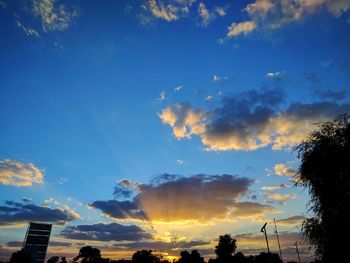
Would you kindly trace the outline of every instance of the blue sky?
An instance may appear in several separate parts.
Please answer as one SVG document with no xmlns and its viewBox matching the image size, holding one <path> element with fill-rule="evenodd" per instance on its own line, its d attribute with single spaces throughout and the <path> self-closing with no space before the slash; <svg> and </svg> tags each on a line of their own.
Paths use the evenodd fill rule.
<svg viewBox="0 0 350 263">
<path fill-rule="evenodd" d="M 293 186 L 292 177 L 298 166 L 297 154 L 290 151 L 320 121 L 331 120 L 339 114 L 349 113 L 350 33 L 350 2 L 345 0 L 329 1 L 325 0 L 198 1 L 71 1 L 51 0 L 5 1 L 0 2 L 1 29 L 0 54 L 1 81 L 0 90 L 2 121 L 0 132 L 0 170 L 1 208 L 0 225 L 4 233 L 0 237 L 2 258 L 6 258 L 16 248 L 7 242 L 23 240 L 27 220 L 20 215 L 30 215 L 33 220 L 56 223 L 53 241 L 67 243 L 71 246 L 52 246 L 49 253 L 75 255 L 81 242 L 105 247 L 105 255 L 112 257 L 128 257 L 137 247 L 149 246 L 175 257 L 180 249 L 198 248 L 208 257 L 212 256 L 218 234 L 247 235 L 238 240 L 238 248 L 249 254 L 264 250 L 263 238 L 256 231 L 266 220 L 279 219 L 286 250 L 298 239 L 298 223 L 307 213 L 307 191 Z M 79 230 L 80 225 L 93 226 L 95 235 L 101 231 L 101 224 L 115 226 L 115 236 L 126 226 L 134 225 L 143 234 L 121 240 L 109 237 L 91 238 L 92 232 Z M 64 235 L 66 227 L 76 227 L 81 237 Z M 195 210 L 202 211 L 206 218 L 198 221 L 198 214 L 190 214 Z M 224 205 L 214 198 L 221 195 L 230 202 Z M 129 241 L 129 249 L 120 249 L 119 245 Z M 197 230 L 187 230 L 194 223 L 199 225 Z M 135 216 L 135 210 L 147 217 Z M 158 210 L 154 208 L 163 205 L 167 208 Z M 196 247 L 192 241 L 202 241 Z M 182 196 L 176 205 L 177 194 Z M 114 189 L 126 191 L 124 195 Z"/>
</svg>

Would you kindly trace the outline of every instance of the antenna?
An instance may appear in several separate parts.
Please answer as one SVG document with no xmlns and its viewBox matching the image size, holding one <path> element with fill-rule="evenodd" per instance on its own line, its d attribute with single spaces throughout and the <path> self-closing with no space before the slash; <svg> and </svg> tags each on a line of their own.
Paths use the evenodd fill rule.
<svg viewBox="0 0 350 263">
<path fill-rule="evenodd" d="M 301 263 L 299 252 L 298 247 L 298 243 L 297 245 L 298 241 L 296 241 L 295 244 L 296 250 L 298 257 L 298 262 Z"/>
<path fill-rule="evenodd" d="M 266 241 L 268 253 L 270 254 L 270 252 L 268 240 L 267 233 L 266 234 L 266 229 L 267 221 L 263 226 L 260 231 L 264 233 Z"/>
<path fill-rule="evenodd" d="M 275 231 L 277 239 L 279 250 L 280 256 L 283 263 L 283 258 L 280 244 L 278 232 L 276 224 L 276 220 L 274 218 Z"/>
</svg>

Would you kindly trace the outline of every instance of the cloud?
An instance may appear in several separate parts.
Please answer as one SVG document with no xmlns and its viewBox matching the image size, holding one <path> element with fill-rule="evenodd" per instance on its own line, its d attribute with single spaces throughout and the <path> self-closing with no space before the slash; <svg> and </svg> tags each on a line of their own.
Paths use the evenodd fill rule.
<svg viewBox="0 0 350 263">
<path fill-rule="evenodd" d="M 322 99 L 328 99 L 334 101 L 339 101 L 345 99 L 347 95 L 347 91 L 345 89 L 343 90 L 332 90 L 328 89 L 326 90 L 320 89 L 316 89 L 314 92 L 315 95 Z"/>
<path fill-rule="evenodd" d="M 24 26 L 21 22 L 17 20 L 16 23 L 16 25 L 24 31 L 26 35 L 32 37 L 30 36 L 35 37 L 40 37 L 39 33 L 35 30 L 35 29 Z"/>
<path fill-rule="evenodd" d="M 174 90 L 175 91 L 179 91 L 184 87 L 181 85 L 179 85 L 175 87 Z"/>
<path fill-rule="evenodd" d="M 226 16 L 226 12 L 225 8 L 221 7 L 217 7 L 216 6 L 215 11 L 218 15 L 222 17 L 225 16 Z"/>
<path fill-rule="evenodd" d="M 107 224 L 99 223 L 97 224 L 87 225 L 69 226 L 60 232 L 60 236 L 70 239 L 85 240 L 108 241 L 139 241 L 145 239 L 151 239 L 152 235 L 146 232 L 138 226 L 134 225 L 127 225 L 127 226 L 116 223 L 109 223 Z"/>
<path fill-rule="evenodd" d="M 148 249 L 152 250 L 156 248 L 160 251 L 163 252 L 183 250 L 188 250 L 195 249 L 202 246 L 208 245 L 211 243 L 207 241 L 196 240 L 195 240 L 187 242 L 188 241 L 179 241 L 167 242 L 159 241 L 145 242 L 121 243 L 115 244 L 115 247 L 118 249 L 133 250 L 137 250 Z"/>
<path fill-rule="evenodd" d="M 33 0 L 33 8 L 34 14 L 40 17 L 42 22 L 42 28 L 44 32 L 55 30 L 64 30 L 68 28 L 71 24 L 74 17 L 78 15 L 77 9 L 73 7 L 68 9 L 67 6 L 63 4 L 58 0 Z"/>
<path fill-rule="evenodd" d="M 213 14 L 209 13 L 209 12 L 204 3 L 200 2 L 198 8 L 198 13 L 202 20 L 202 26 L 206 27 L 209 23 L 214 17 Z"/>
<path fill-rule="evenodd" d="M 123 201 L 113 200 L 109 200 L 105 201 L 94 201 L 93 203 L 89 204 L 89 207 L 95 208 L 100 210 L 106 215 L 112 218 L 123 219 L 130 219 L 147 220 L 146 215 L 142 209 L 140 209 L 140 208 L 136 202 L 127 200 Z"/>
<path fill-rule="evenodd" d="M 179 17 L 178 15 L 179 9 L 178 7 L 172 4 L 164 5 L 160 0 L 157 4 L 157 0 L 148 0 L 146 7 L 151 13 L 153 17 L 161 19 L 168 21 L 173 21 L 178 19 Z"/>
<path fill-rule="evenodd" d="M 227 37 L 231 38 L 242 34 L 246 35 L 250 33 L 256 28 L 256 24 L 254 22 L 250 21 L 244 21 L 246 22 L 235 23 L 235 22 L 231 24 L 228 28 Z"/>
<path fill-rule="evenodd" d="M 67 222 L 75 220 L 80 218 L 78 213 L 67 206 L 61 206 L 51 207 L 48 205 L 44 205 L 40 206 L 33 204 L 24 203 L 20 203 L 12 201 L 6 201 L 5 204 L 0 206 L 0 226 L 8 226 L 22 224 L 30 222 L 30 221 L 51 223 L 61 225 L 66 224 Z"/>
<path fill-rule="evenodd" d="M 309 103 L 295 102 L 288 104 L 284 103 L 284 96 L 281 90 L 277 89 L 265 89 L 261 90 L 252 90 L 243 92 L 227 97 L 223 98 L 221 104 L 208 111 L 204 109 L 193 109 L 189 103 L 177 103 L 171 106 L 165 107 L 159 116 L 162 122 L 171 126 L 175 138 L 179 139 L 190 138 L 194 135 L 199 136 L 203 145 L 207 146 L 207 150 L 223 151 L 232 150 L 242 150 L 249 151 L 254 150 L 271 145 L 274 150 L 278 150 L 292 147 L 298 144 L 305 139 L 305 136 L 315 128 L 315 124 L 324 121 L 329 121 L 341 114 L 350 113 L 350 103 L 339 104 L 334 102 L 326 101 L 321 101 Z"/>
<path fill-rule="evenodd" d="M 17 161 L 9 160 L 0 160 L 0 183 L 6 185 L 11 185 L 19 187 L 26 186 L 32 186 L 33 183 L 43 183 L 44 176 L 43 174 L 43 170 L 41 170 L 31 163 L 22 163 Z"/>
<path fill-rule="evenodd" d="M 250 21 L 235 23 L 232 24 L 228 32 L 228 37 L 236 36 L 242 33 L 247 34 L 251 32 L 256 28 L 275 29 L 287 24 L 301 21 L 310 16 L 324 11 L 336 17 L 338 17 L 347 12 L 350 8 L 350 1 L 346 0 L 337 0 L 333 1 L 321 0 L 286 0 L 282 1 L 276 0 L 254 0 L 256 1 L 246 6 L 243 11 L 250 17 Z M 230 34 L 236 26 L 240 26 L 231 35 Z"/>
<path fill-rule="evenodd" d="M 165 91 L 162 91 L 159 95 L 158 100 L 161 102 L 165 100 L 166 100 L 166 98 Z"/>
<path fill-rule="evenodd" d="M 72 245 L 72 243 L 66 242 L 60 242 L 54 241 L 50 241 L 49 244 L 50 247 L 71 247 Z M 21 248 L 23 245 L 23 241 L 10 241 L 6 243 L 6 247 L 14 247 Z"/>
<path fill-rule="evenodd" d="M 232 175 L 209 175 L 201 174 L 188 177 L 184 177 L 173 175 L 165 174 L 157 178 L 158 183 L 146 184 L 141 184 L 135 196 L 132 200 L 122 201 L 115 200 L 101 201 L 95 201 L 89 206 L 99 209 L 106 215 L 115 219 L 132 219 L 162 222 L 171 222 L 189 220 L 205 222 L 215 219 L 225 219 L 237 216 L 247 217 L 260 215 L 267 211 L 272 211 L 273 207 L 253 202 L 241 202 L 239 199 L 247 193 L 253 181 L 245 177 L 240 177 Z"/>
<path fill-rule="evenodd" d="M 296 215 L 298 216 L 293 216 L 283 219 L 276 220 L 277 223 L 281 225 L 290 226 L 297 225 L 301 225 L 301 224 L 306 218 L 307 217 L 300 215 Z"/>
<path fill-rule="evenodd" d="M 176 163 L 179 165 L 184 165 L 185 163 L 185 161 L 183 160 L 178 159 L 177 161 L 176 159 Z"/>
<path fill-rule="evenodd" d="M 292 200 L 297 198 L 296 194 L 286 194 L 270 193 L 266 193 L 266 195 L 268 199 L 277 201 L 281 204 L 285 204 L 285 201 Z"/>
<path fill-rule="evenodd" d="M 276 175 L 281 176 L 292 176 L 296 175 L 297 171 L 291 167 L 288 167 L 284 164 L 276 164 L 274 167 L 274 171 Z"/>
<path fill-rule="evenodd" d="M 287 184 L 279 184 L 281 185 L 271 186 L 265 186 L 260 189 L 270 191 L 279 190 L 284 188 L 288 188 L 291 187 Z"/>
<path fill-rule="evenodd" d="M 267 77 L 274 78 L 280 76 L 281 72 L 268 72 L 266 75 Z"/>
</svg>

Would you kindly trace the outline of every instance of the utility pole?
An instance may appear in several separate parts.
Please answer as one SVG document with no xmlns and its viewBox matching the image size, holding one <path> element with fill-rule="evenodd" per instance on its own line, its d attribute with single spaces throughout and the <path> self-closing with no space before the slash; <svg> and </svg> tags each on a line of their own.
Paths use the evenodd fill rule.
<svg viewBox="0 0 350 263">
<path fill-rule="evenodd" d="M 266 228 L 267 222 L 266 222 L 261 229 L 261 232 L 263 232 L 265 236 L 267 247 L 268 252 L 270 255 L 269 242 L 268 244 L 268 239 L 266 231 Z"/>
<path fill-rule="evenodd" d="M 275 231 L 277 239 L 279 250 L 280 256 L 283 263 L 283 258 L 282 254 L 281 249 L 279 238 L 278 232 L 276 224 L 276 220 L 274 218 Z"/>
<path fill-rule="evenodd" d="M 298 257 L 298 262 L 301 263 L 299 252 L 298 247 L 298 243 L 297 245 L 298 241 L 296 241 L 295 244 L 296 250 Z"/>
</svg>

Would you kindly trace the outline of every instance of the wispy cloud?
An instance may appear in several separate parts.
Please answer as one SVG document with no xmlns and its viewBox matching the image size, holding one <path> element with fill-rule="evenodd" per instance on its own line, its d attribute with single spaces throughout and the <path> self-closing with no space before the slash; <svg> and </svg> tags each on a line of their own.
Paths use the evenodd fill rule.
<svg viewBox="0 0 350 263">
<path fill-rule="evenodd" d="M 17 161 L 9 160 L 0 160 L 0 183 L 6 185 L 11 185 L 19 187 L 26 186 L 32 186 L 33 183 L 43 183 L 44 177 L 43 170 L 37 168 L 34 164 L 30 163 L 22 163 Z"/>
<path fill-rule="evenodd" d="M 71 25 L 73 18 L 77 16 L 79 11 L 74 7 L 69 8 L 58 0 L 33 0 L 33 8 L 34 14 L 40 17 L 42 22 L 42 27 L 43 31 L 60 30 L 65 30 Z"/>
<path fill-rule="evenodd" d="M 281 204 L 285 204 L 285 201 L 290 200 L 296 199 L 297 197 L 297 195 L 295 194 L 287 194 L 271 193 L 266 193 L 266 195 L 268 199 L 277 201 Z"/>
<path fill-rule="evenodd" d="M 278 224 L 288 226 L 301 225 L 301 224 L 306 217 L 302 215 L 298 215 L 296 216 L 292 216 L 287 218 L 276 220 L 276 221 Z"/>
<path fill-rule="evenodd" d="M 268 191 L 280 190 L 284 188 L 288 188 L 291 187 L 287 184 L 279 184 L 281 185 L 269 186 L 265 186 L 260 189 Z"/>
<path fill-rule="evenodd" d="M 35 30 L 35 29 L 24 26 L 18 19 L 16 22 L 16 25 L 24 31 L 27 36 L 36 37 L 40 37 L 39 33 Z"/>
</svg>

